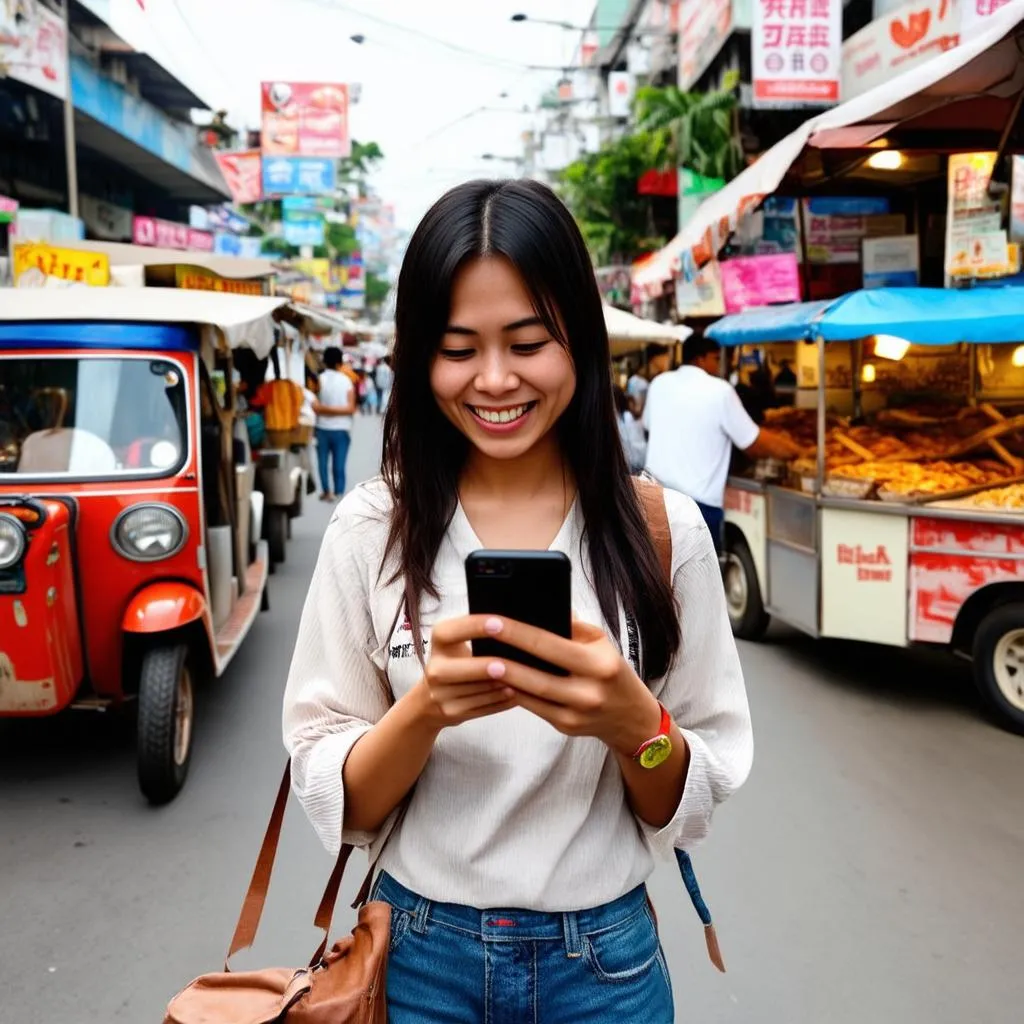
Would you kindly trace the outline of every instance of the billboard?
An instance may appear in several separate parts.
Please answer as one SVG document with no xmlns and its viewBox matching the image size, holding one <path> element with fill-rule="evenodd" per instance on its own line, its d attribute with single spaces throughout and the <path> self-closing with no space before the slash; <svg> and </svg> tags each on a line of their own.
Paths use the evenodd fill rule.
<svg viewBox="0 0 1024 1024">
<path fill-rule="evenodd" d="M 263 191 L 265 196 L 310 195 L 325 195 L 334 193 L 336 183 L 336 165 L 334 159 L 309 157 L 268 157 L 263 159 Z"/>
<path fill-rule="evenodd" d="M 345 84 L 319 83 L 263 82 L 262 87 L 262 149 L 264 156 L 300 156 L 342 158 L 351 155 L 349 131 L 349 87 Z"/>
<path fill-rule="evenodd" d="M 216 159 L 234 202 L 238 204 L 246 204 L 258 202 L 262 197 L 262 162 L 261 153 L 257 150 L 235 152 L 215 152 Z"/>
<path fill-rule="evenodd" d="M 67 40 L 62 17 L 49 9 L 37 0 L 0 0 L 0 77 L 6 76 L 38 89 L 60 99 L 65 99 L 68 92 Z"/>
<path fill-rule="evenodd" d="M 760 107 L 833 104 L 839 101 L 842 47 L 842 0 L 755 0 L 752 33 L 752 69 L 754 104 Z"/>
</svg>

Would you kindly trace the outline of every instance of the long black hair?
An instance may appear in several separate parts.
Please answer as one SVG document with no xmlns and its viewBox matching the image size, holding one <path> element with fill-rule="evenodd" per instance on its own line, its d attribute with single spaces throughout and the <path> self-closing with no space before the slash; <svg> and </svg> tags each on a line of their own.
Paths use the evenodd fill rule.
<svg viewBox="0 0 1024 1024">
<path fill-rule="evenodd" d="M 396 556 L 414 636 L 419 641 L 419 606 L 422 595 L 438 597 L 432 574 L 434 562 L 457 505 L 459 481 L 471 444 L 442 413 L 431 390 L 430 372 L 448 322 L 453 281 L 466 262 L 485 256 L 504 256 L 518 271 L 547 329 L 567 350 L 576 370 L 576 391 L 556 427 L 562 455 L 573 475 L 584 520 L 594 585 L 606 622 L 618 622 L 618 600 L 637 626 L 643 647 L 643 675 L 648 681 L 664 675 L 680 644 L 677 609 L 639 505 L 620 442 L 613 403 L 609 346 L 600 296 L 585 243 L 568 210 L 548 187 L 531 180 L 499 181 L 480 180 L 453 188 L 430 209 L 410 240 L 398 282 L 392 399 L 384 420 L 383 473 L 394 503 L 387 552 Z"/>
</svg>

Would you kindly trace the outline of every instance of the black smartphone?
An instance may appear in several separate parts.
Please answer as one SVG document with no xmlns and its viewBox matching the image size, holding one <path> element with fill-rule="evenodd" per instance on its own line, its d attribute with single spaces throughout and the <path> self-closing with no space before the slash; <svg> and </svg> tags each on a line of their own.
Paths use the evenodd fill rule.
<svg viewBox="0 0 1024 1024">
<path fill-rule="evenodd" d="M 470 614 L 493 615 L 516 620 L 567 638 L 571 637 L 571 562 L 564 553 L 555 551 L 510 551 L 482 550 L 470 554 L 466 560 L 466 571 Z M 552 674 L 564 676 L 569 672 L 495 639 L 486 638 L 473 641 L 473 655 L 480 657 L 496 657 L 517 662 Z"/>
</svg>

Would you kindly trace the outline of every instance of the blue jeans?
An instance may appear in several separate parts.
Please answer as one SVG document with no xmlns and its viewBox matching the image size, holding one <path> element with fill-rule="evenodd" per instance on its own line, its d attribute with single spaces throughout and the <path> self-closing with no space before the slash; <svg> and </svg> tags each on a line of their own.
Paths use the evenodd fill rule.
<svg viewBox="0 0 1024 1024">
<path fill-rule="evenodd" d="M 700 502 L 696 502 L 701 513 L 711 533 L 716 552 L 722 554 L 724 539 L 724 509 L 707 505 Z"/>
<path fill-rule="evenodd" d="M 317 441 L 318 467 L 321 489 L 326 493 L 333 493 L 339 497 L 345 495 L 346 485 L 346 464 L 350 443 L 350 433 L 346 430 L 317 428 L 315 432 Z M 331 477 L 329 470 L 329 459 L 333 464 L 333 489 L 328 482 Z"/>
<path fill-rule="evenodd" d="M 379 875 L 370 897 L 393 907 L 387 980 L 388 1024 L 673 1024 L 674 1013 L 671 983 L 644 887 L 596 909 L 564 914 L 508 909 L 482 911 L 459 905 L 432 902 L 413 893 L 384 872 Z"/>
</svg>

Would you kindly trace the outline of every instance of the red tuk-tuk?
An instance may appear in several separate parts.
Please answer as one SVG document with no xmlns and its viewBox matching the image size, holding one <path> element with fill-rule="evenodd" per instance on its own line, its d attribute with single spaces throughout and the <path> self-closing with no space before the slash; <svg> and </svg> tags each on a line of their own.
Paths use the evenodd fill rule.
<svg viewBox="0 0 1024 1024">
<path fill-rule="evenodd" d="M 195 684 L 223 673 L 265 604 L 269 557 L 261 532 L 262 497 L 254 489 L 255 470 L 243 421 L 237 419 L 232 350 L 246 346 L 264 358 L 273 344 L 273 315 L 285 299 L 159 289 L 8 290 L 0 303 L 0 718 L 50 716 L 69 708 L 105 710 L 136 703 L 138 776 L 143 794 L 156 805 L 173 799 L 185 782 L 192 746 Z"/>
</svg>

